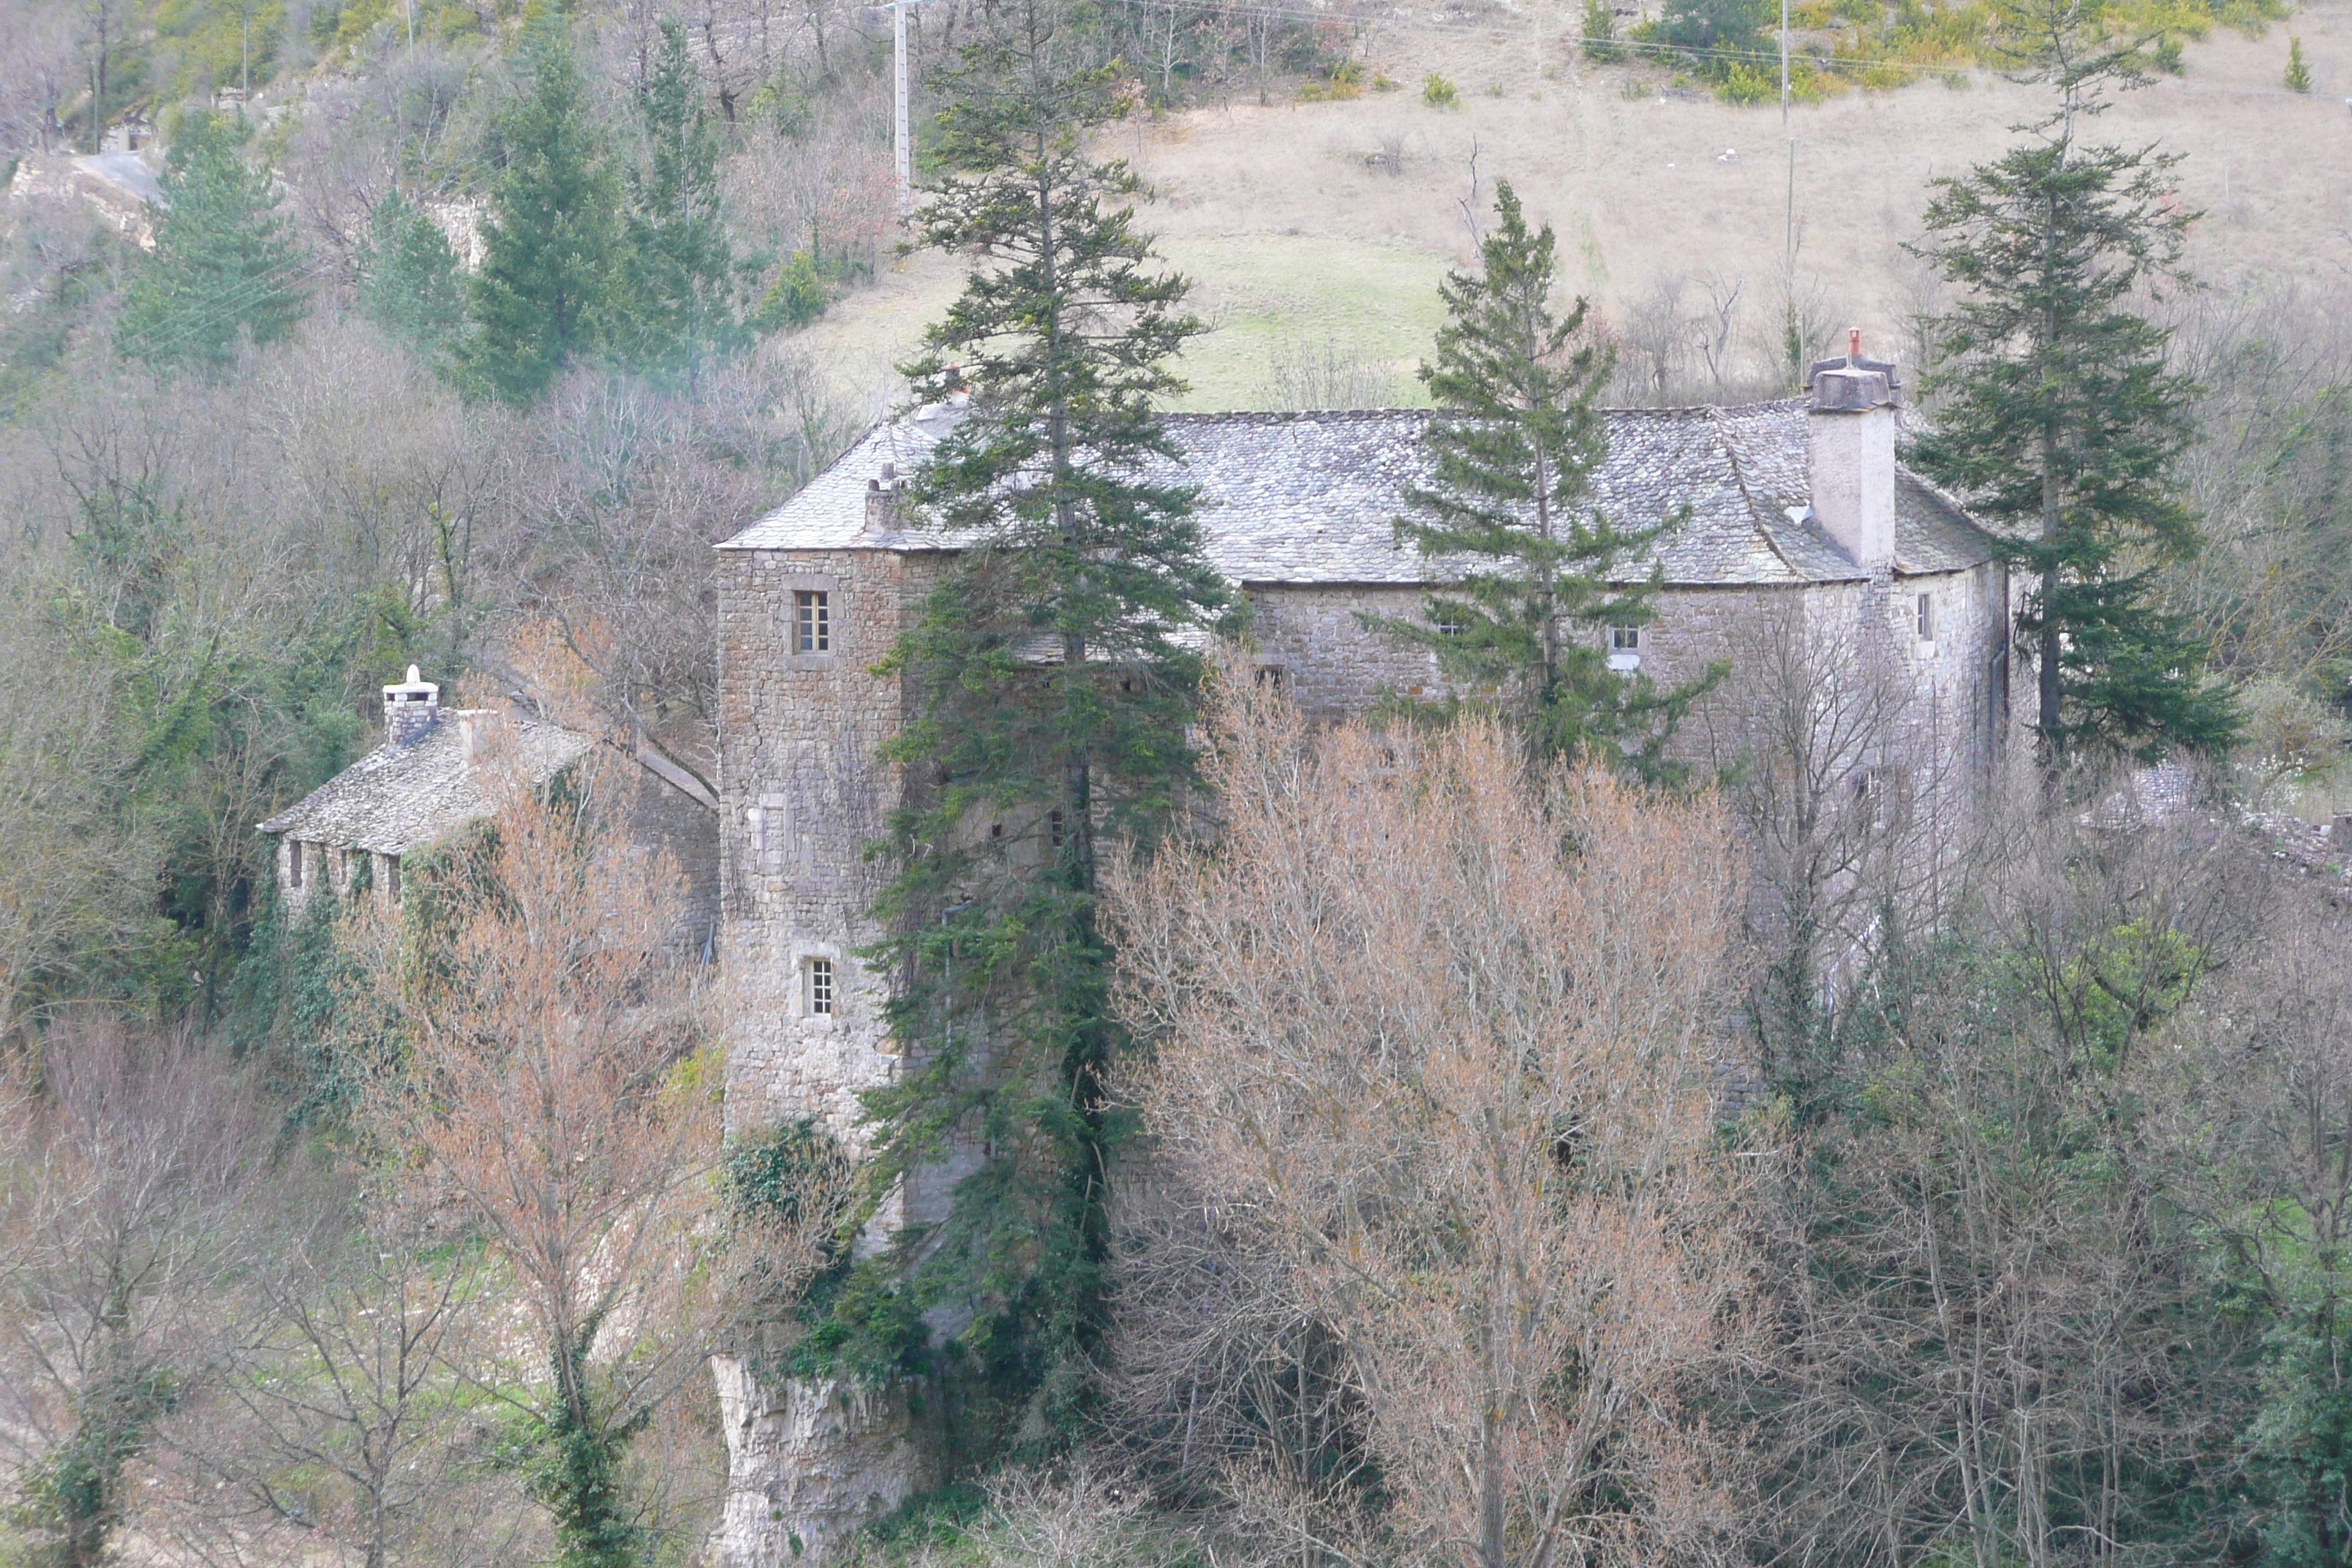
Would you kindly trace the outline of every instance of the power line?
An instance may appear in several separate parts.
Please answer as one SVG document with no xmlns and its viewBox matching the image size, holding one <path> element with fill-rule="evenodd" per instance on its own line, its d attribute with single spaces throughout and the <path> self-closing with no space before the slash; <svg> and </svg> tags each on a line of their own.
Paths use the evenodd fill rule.
<svg viewBox="0 0 2352 1568">
<path fill-rule="evenodd" d="M 248 278 L 236 289 L 204 301 L 193 314 L 184 317 L 182 330 L 150 345 L 158 352 L 176 349 L 198 333 L 234 322 L 246 309 L 261 301 L 271 291 L 306 273 L 309 258 L 297 258 Z"/>
<path fill-rule="evenodd" d="M 262 301 L 268 294 L 310 271 L 310 257 L 299 255 L 247 279 L 239 287 L 226 294 L 215 296 L 201 304 L 193 314 L 183 318 L 180 331 L 145 344 L 149 357 L 163 359 L 203 334 L 236 322 L 246 310 Z"/>
</svg>

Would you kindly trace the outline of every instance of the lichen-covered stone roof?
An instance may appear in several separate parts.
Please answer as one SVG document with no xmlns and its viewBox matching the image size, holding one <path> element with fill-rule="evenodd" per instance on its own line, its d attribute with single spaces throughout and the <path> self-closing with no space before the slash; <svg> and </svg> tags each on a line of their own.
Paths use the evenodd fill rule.
<svg viewBox="0 0 2352 1568">
<path fill-rule="evenodd" d="M 1394 533 L 1407 486 L 1424 479 L 1426 410 L 1166 415 L 1170 433 L 1187 456 L 1181 478 L 1199 487 L 1212 559 L 1230 580 L 1253 584 L 1412 584 L 1430 579 L 1432 566 Z M 1617 525 L 1635 529 L 1689 514 L 1628 577 L 1646 577 L 1654 563 L 1675 585 L 1734 585 L 1858 580 L 1867 575 L 1809 521 L 1805 404 L 1794 399 L 1740 407 L 1608 411 L 1608 458 L 1592 484 L 1593 503 Z M 720 547 L 744 550 L 955 549 L 960 541 L 889 515 L 879 528 L 868 529 L 868 489 L 889 464 L 900 477 L 912 472 L 952 426 L 955 414 L 934 406 L 876 428 L 792 499 Z M 1960 570 L 1991 557 L 1993 542 L 1946 494 L 1897 467 L 1895 570 L 1909 574 Z"/>
<path fill-rule="evenodd" d="M 532 784 L 542 784 L 594 744 L 588 735 L 517 715 L 488 715 L 503 732 L 486 747 L 482 761 L 467 763 L 460 712 L 444 710 L 434 730 L 408 748 L 382 745 L 287 810 L 259 825 L 263 833 L 396 856 L 426 846 L 495 812 L 509 758 Z"/>
</svg>

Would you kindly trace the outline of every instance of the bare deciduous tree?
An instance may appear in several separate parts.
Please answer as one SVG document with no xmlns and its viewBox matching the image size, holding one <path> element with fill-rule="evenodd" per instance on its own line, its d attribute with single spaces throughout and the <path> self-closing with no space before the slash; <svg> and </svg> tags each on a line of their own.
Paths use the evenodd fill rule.
<svg viewBox="0 0 2352 1568">
<path fill-rule="evenodd" d="M 172 1409 L 200 1397 L 226 1362 L 243 1316 L 233 1300 L 265 1252 L 269 1230 L 259 1198 L 270 1171 L 271 1129 L 256 1103 L 250 1076 L 181 1033 L 135 1036 L 119 1025 L 75 1020 L 52 1028 L 43 1045 L 37 1081 L 20 1076 L 0 1088 L 0 1438 L 16 1450 L 10 1469 L 26 1518 L 52 1537 L 57 1560 L 71 1568 L 95 1568 L 131 1511 L 126 1479 Z"/>
<path fill-rule="evenodd" d="M 321 1185 L 310 1224 L 288 1237 L 281 1258 L 256 1278 L 256 1331 L 244 1338 L 215 1397 L 164 1429 L 177 1506 L 147 1531 L 191 1562 L 243 1563 L 257 1546 L 297 1554 L 330 1541 L 351 1550 L 364 1568 L 415 1563 L 465 1568 L 512 1560 L 526 1518 L 513 1479 L 466 1451 L 472 1418 L 461 1372 L 476 1360 L 475 1339 L 504 1331 L 479 1247 L 392 1195 L 379 1203 Z"/>
<path fill-rule="evenodd" d="M 149 918 L 153 846 L 121 834 L 110 800 L 97 782 L 112 778 L 128 762 L 126 743 L 110 721 L 117 692 L 112 670 L 90 658 L 57 657 L 32 606 L 0 605 L 0 1040 L 14 1040 L 47 997 L 83 991 L 91 977 L 80 972 L 89 958 Z"/>
<path fill-rule="evenodd" d="M 1750 934 L 1761 960 L 1755 1006 L 1768 1077 L 1792 1082 L 1843 986 L 1852 984 L 1884 942 L 1932 927 L 1952 886 L 1962 774 L 1972 767 L 1986 783 L 1990 763 L 1968 753 L 1969 728 L 1955 739 L 1917 695 L 1881 605 L 1866 595 L 1854 600 L 1782 609 L 1742 623 L 1730 637 L 1735 692 L 1702 721 L 1717 768 L 1738 780 L 1731 792 L 1755 871 L 1748 901 Z M 1891 916 L 1907 924 L 1903 931 L 1885 929 Z"/>
<path fill-rule="evenodd" d="M 1297 1295 L 1341 1349 L 1403 1538 L 1420 1558 L 1482 1566 L 1723 1561 L 1738 1542 L 1738 1454 L 1699 1416 L 1694 1396 L 1751 1342 L 1751 1264 L 1732 1223 L 1741 1184 L 1717 1139 L 1710 1089 L 1727 1008 L 1737 874 L 1726 825 L 1713 803 L 1665 804 L 1596 775 L 1529 781 L 1512 739 L 1484 723 L 1388 737 L 1351 725 L 1314 739 L 1287 703 L 1229 679 L 1215 711 L 1220 831 L 1214 844 L 1128 870 L 1112 895 L 1127 967 L 1125 1006 L 1158 1047 L 1133 1087 L 1160 1149 L 1226 1228 Z"/>
<path fill-rule="evenodd" d="M 1734 384 L 1736 373 L 1733 356 L 1738 340 L 1739 309 L 1746 280 L 1710 273 L 1702 285 L 1706 296 L 1706 309 L 1697 321 L 1696 350 L 1706 367 L 1713 399 L 1726 400 Z"/>
<path fill-rule="evenodd" d="M 528 1332 L 486 1352 L 475 1381 L 493 1397 L 521 1406 L 543 1436 L 533 1482 L 568 1550 L 583 1562 L 618 1562 L 654 1529 L 625 1486 L 630 1446 L 700 1373 L 710 1320 L 699 1256 L 717 1132 L 715 1078 L 704 1060 L 688 955 L 677 945 L 678 889 L 672 869 L 619 833 L 596 752 L 557 792 L 532 789 L 498 724 L 476 766 L 500 776 L 503 803 L 482 837 L 407 883 L 410 905 L 433 911 L 422 931 L 406 934 L 379 905 L 364 910 L 353 940 L 383 977 L 386 1005 L 405 1046 L 404 1068 L 369 1086 L 363 1120 L 389 1147 L 407 1150 L 420 1194 L 458 1205 L 508 1275 Z"/>
<path fill-rule="evenodd" d="M 11 0 L 0 9 L 0 147 L 11 153 L 48 153 L 65 147 L 62 108 L 79 87 L 84 43 L 77 33 L 80 19 L 72 7 Z"/>
<path fill-rule="evenodd" d="M 1341 349 L 1336 342 L 1327 339 L 1319 348 L 1300 342 L 1280 346 L 1271 359 L 1263 394 L 1266 406 L 1283 409 L 1365 409 L 1390 406 L 1395 396 L 1395 376 L 1388 370 Z"/>
<path fill-rule="evenodd" d="M 2210 1312 L 2197 1251 L 2193 1164 L 2209 1157 L 2222 1097 L 2198 1087 L 2232 1069 L 2196 1036 L 2228 1037 L 2238 1002 L 2198 999 L 2203 978 L 2243 966 L 2262 945 L 2263 900 L 2252 861 L 2230 837 L 2140 832 L 2058 812 L 2000 822 L 1974 869 L 1967 918 L 1941 943 L 1880 964 L 1878 1043 L 1848 1067 L 1848 1085 L 1871 1113 L 1822 1127 L 1787 1174 L 1790 1398 L 1772 1417 L 1786 1482 L 1784 1549 L 1791 1560 L 1866 1564 L 2119 1563 L 2174 1530 L 2194 1542 L 2200 1521 L 2169 1518 L 2179 1490 L 2212 1484 L 2233 1462 L 2224 1451 L 2242 1425 L 2247 1325 Z M 2225 1226 L 2245 1211 L 2231 1204 L 2210 1213 Z"/>
</svg>

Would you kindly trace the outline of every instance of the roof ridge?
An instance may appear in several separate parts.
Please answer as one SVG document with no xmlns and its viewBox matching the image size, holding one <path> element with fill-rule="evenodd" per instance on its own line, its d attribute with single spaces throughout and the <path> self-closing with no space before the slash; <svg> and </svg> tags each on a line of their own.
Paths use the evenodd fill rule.
<svg viewBox="0 0 2352 1568">
<path fill-rule="evenodd" d="M 1394 406 L 1318 409 L 1256 409 L 1163 410 L 1157 416 L 1166 421 L 1191 424 L 1228 423 L 1276 423 L 1339 419 L 1370 420 L 1435 416 L 1447 411 L 1433 406 Z M 1793 396 L 1734 404 L 1709 403 L 1660 405 L 1599 405 L 1594 411 L 1604 416 L 1703 417 L 1784 409 L 1802 405 L 1802 397 Z M 896 453 L 898 431 L 915 423 L 910 413 L 876 421 L 844 450 L 853 448 L 878 432 L 885 434 Z"/>
<path fill-rule="evenodd" d="M 1399 416 L 1427 416 L 1439 412 L 1433 408 L 1370 408 L 1291 410 L 1248 410 L 1165 411 L 1158 416 L 1170 422 L 1201 423 L 1223 422 L 1244 423 L 1254 422 L 1269 423 L 1307 420 L 1391 418 Z"/>
<path fill-rule="evenodd" d="M 1639 416 L 1695 417 L 1742 415 L 1759 412 L 1775 412 L 1801 406 L 1804 400 L 1797 396 L 1730 404 L 1710 403 L 1660 405 L 1601 405 L 1595 411 L 1605 416 Z"/>
<path fill-rule="evenodd" d="M 1723 443 L 1726 460 L 1737 487 L 1752 531 L 1784 566 L 1794 570 L 1761 518 L 1746 470 L 1746 454 L 1740 442 L 1729 428 L 1725 409 L 1711 405 L 1709 422 Z"/>
</svg>

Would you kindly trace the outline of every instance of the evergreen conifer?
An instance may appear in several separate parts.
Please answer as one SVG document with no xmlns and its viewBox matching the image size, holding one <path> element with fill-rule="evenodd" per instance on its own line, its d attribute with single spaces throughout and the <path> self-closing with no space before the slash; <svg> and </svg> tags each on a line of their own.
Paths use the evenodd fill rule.
<svg viewBox="0 0 2352 1568">
<path fill-rule="evenodd" d="M 531 401 L 565 365 L 600 353 L 614 322 L 621 256 L 619 184 L 593 117 L 590 97 L 561 11 L 551 6 L 533 18 L 523 47 L 528 87 L 499 118 L 496 137 L 502 170 L 495 193 L 483 266 L 471 280 L 468 304 L 476 330 L 464 344 L 459 362 L 465 380 L 474 389 L 516 404 Z"/>
<path fill-rule="evenodd" d="M 1614 63 L 1623 52 L 1616 40 L 1615 16 L 1608 0 L 1585 0 L 1581 34 L 1582 47 L 1587 58 L 1601 64 Z"/>
<path fill-rule="evenodd" d="M 626 316 L 622 330 L 626 358 L 650 372 L 682 375 L 708 358 L 735 351 L 748 340 L 741 306 L 748 274 L 732 251 L 723 216 L 719 177 L 719 146 L 708 118 L 683 26 L 674 18 L 663 18 L 659 50 L 638 96 L 646 140 L 644 163 L 629 174 L 630 209 L 626 223 Z"/>
<path fill-rule="evenodd" d="M 362 314 L 438 364 L 445 359 L 465 327 L 465 294 L 457 260 L 437 224 L 394 190 L 386 195 L 372 215 L 367 238 L 360 257 L 358 302 Z"/>
<path fill-rule="evenodd" d="M 1187 637 L 1221 612 L 1223 592 L 1192 515 L 1193 491 L 1167 475 L 1178 456 L 1154 403 L 1181 388 L 1166 362 L 1201 325 L 1181 310 L 1187 282 L 1160 271 L 1123 197 L 1136 187 L 1125 165 L 1090 158 L 1087 133 L 1126 109 L 1117 62 L 1103 63 L 1060 0 L 1013 0 L 940 78 L 938 153 L 946 173 L 916 220 L 928 244 L 982 260 L 908 374 L 927 398 L 969 395 L 969 409 L 910 486 L 911 505 L 961 551 L 887 664 L 918 692 L 916 715 L 889 750 L 919 792 L 890 826 L 896 874 L 877 911 L 894 935 L 869 957 L 897 983 L 892 1024 L 909 1053 L 905 1078 L 867 1103 L 881 1127 L 876 1177 L 885 1184 L 956 1148 L 984 1151 L 915 1281 L 921 1302 L 950 1301 L 971 1314 L 961 1348 L 1015 1447 L 1049 1448 L 1073 1431 L 1104 1320 L 1107 1173 L 1120 1129 L 1103 1080 L 1120 1037 L 1108 1010 L 1111 953 L 1096 923 L 1098 841 L 1147 847 L 1194 769 L 1187 734 L 1202 668 Z M 853 1288 L 845 1300 L 877 1303 L 877 1292 Z"/>
<path fill-rule="evenodd" d="M 1932 430 L 1911 445 L 1910 460 L 1999 526 L 2032 584 L 2018 627 L 2038 667 L 2037 727 L 2051 772 L 2089 742 L 2153 759 L 2171 748 L 2225 749 L 2237 736 L 2238 718 L 2228 695 L 2203 679 L 2209 647 L 2189 624 L 2158 605 L 2155 570 L 2199 547 L 2195 520 L 2171 489 L 2172 468 L 2192 437 L 2192 382 L 2166 367 L 2169 331 L 2136 312 L 2137 295 L 2185 281 L 2179 260 L 2190 215 L 2169 205 L 2177 154 L 2084 142 L 2082 126 L 2105 108 L 2105 87 L 2143 80 L 2135 55 L 2102 46 L 2096 18 L 2069 7 L 2011 7 L 2027 77 L 2054 86 L 2060 101 L 2043 121 L 2019 127 L 2030 139 L 1995 162 L 1936 182 L 1918 251 L 1964 292 L 1960 303 L 1933 324 L 1946 403 Z"/>
<path fill-rule="evenodd" d="M 1467 562 L 1467 569 L 1427 598 L 1424 622 L 1378 620 L 1384 630 L 1433 649 L 1444 674 L 1468 686 L 1497 692 L 1538 755 L 1631 762 L 1649 775 L 1665 770 L 1662 751 L 1675 721 L 1720 671 L 1662 694 L 1644 678 L 1612 671 L 1601 641 L 1610 626 L 1637 627 L 1650 621 L 1653 583 L 1623 583 L 1624 574 L 1664 529 L 1622 530 L 1584 507 L 1591 479 L 1606 457 L 1606 430 L 1594 401 L 1611 372 L 1612 355 L 1585 331 L 1589 304 L 1580 298 L 1564 315 L 1553 312 L 1556 237 L 1549 225 L 1531 234 L 1513 187 L 1497 183 L 1496 227 L 1482 243 L 1480 273 L 1451 272 L 1440 286 L 1449 317 L 1437 334 L 1435 361 L 1419 371 L 1439 411 L 1423 437 L 1433 464 L 1431 484 L 1406 491 L 1412 512 L 1397 528 L 1428 557 Z"/>
<path fill-rule="evenodd" d="M 262 346 L 289 337 L 307 311 L 306 255 L 277 207 L 271 173 L 245 155 L 253 131 L 243 118 L 194 110 L 179 121 L 161 180 L 164 200 L 156 215 L 154 257 L 131 282 L 116 340 L 121 352 L 161 370 L 216 374 L 229 365 L 242 337 Z"/>
<path fill-rule="evenodd" d="M 2312 78 L 2299 37 L 2291 36 L 2288 61 L 2284 75 L 2284 86 L 2296 93 L 2308 93 L 2312 86 Z"/>
</svg>

